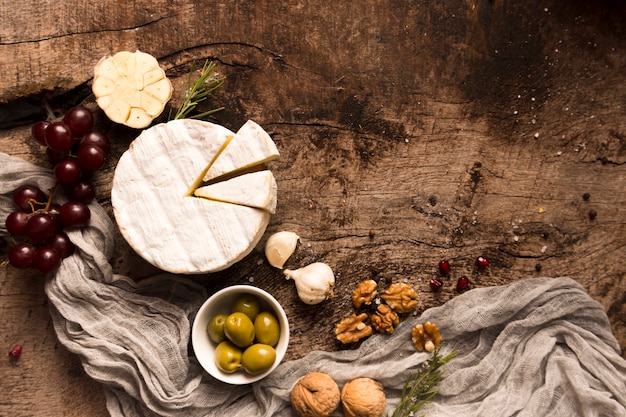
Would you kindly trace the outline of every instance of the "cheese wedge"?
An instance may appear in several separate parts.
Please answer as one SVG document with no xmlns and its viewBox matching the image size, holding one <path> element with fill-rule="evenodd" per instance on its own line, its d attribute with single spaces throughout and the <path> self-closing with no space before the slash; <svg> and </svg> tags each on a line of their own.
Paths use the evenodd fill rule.
<svg viewBox="0 0 626 417">
<path fill-rule="evenodd" d="M 119 160 L 114 176 L 111 197 L 115 219 L 123 236 L 138 254 L 157 267 L 171 273 L 196 274 L 220 271 L 242 259 L 252 251 L 264 233 L 276 204 L 276 190 L 274 177 L 268 170 L 237 175 L 242 170 L 278 156 L 278 152 L 258 151 L 268 147 L 265 136 L 257 133 L 253 135 L 246 129 L 235 134 L 222 126 L 198 120 L 182 119 L 153 126 L 143 131 Z M 212 197 L 198 197 L 193 193 L 213 166 L 221 167 L 215 171 L 229 178 L 207 185 L 208 191 L 200 191 Z M 235 143 L 235 153 L 229 148 Z"/>
<path fill-rule="evenodd" d="M 277 202 L 277 184 L 271 171 L 267 170 L 244 174 L 219 182 L 196 189 L 194 193 L 195 196 L 229 203 L 258 208 L 274 214 Z"/>
</svg>

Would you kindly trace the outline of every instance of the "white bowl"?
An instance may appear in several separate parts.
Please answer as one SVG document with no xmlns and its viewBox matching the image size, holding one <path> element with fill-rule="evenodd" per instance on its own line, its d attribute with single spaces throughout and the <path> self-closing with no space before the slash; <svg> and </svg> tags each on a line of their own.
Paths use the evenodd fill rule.
<svg viewBox="0 0 626 417">
<path fill-rule="evenodd" d="M 192 327 L 192 344 L 197 360 L 206 371 L 215 378 L 223 382 L 236 385 L 250 384 L 263 378 L 272 372 L 282 360 L 286 352 L 289 341 L 289 326 L 287 317 L 282 307 L 273 296 L 265 291 L 250 285 L 235 285 L 221 290 L 210 296 L 200 308 L 197 314 Z M 259 299 L 262 311 L 273 312 L 279 321 L 280 329 L 279 341 L 275 347 L 276 353 L 276 359 L 272 367 L 264 372 L 256 374 L 250 374 L 241 369 L 231 373 L 224 372 L 217 367 L 214 361 L 214 352 L 217 345 L 210 340 L 207 331 L 208 322 L 214 315 L 219 313 L 228 314 L 235 299 L 242 294 L 252 294 Z"/>
</svg>

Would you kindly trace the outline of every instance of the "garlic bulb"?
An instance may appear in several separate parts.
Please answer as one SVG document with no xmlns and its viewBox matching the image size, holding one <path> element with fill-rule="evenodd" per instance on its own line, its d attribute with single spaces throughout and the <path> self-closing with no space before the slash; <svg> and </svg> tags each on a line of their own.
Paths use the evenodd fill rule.
<svg viewBox="0 0 626 417">
<path fill-rule="evenodd" d="M 313 305 L 321 302 L 333 296 L 333 288 L 335 281 L 335 277 L 333 271 L 327 264 L 320 262 L 316 262 L 295 270 L 287 269 L 283 272 L 287 279 L 294 279 L 298 294 L 301 300 L 307 304 Z"/>
<path fill-rule="evenodd" d="M 296 233 L 287 231 L 282 231 L 273 234 L 268 239 L 265 246 L 265 254 L 268 261 L 274 267 L 282 269 L 285 262 L 294 252 L 300 237 Z"/>
</svg>

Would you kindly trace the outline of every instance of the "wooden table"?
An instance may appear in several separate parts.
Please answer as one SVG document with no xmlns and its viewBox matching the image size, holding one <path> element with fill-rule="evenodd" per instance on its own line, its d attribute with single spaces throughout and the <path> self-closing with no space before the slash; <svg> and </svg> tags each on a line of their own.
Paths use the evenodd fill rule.
<svg viewBox="0 0 626 417">
<path fill-rule="evenodd" d="M 285 306 L 293 328 L 288 358 L 299 358 L 312 349 L 343 349 L 333 336 L 334 324 L 351 313 L 350 294 L 359 281 L 373 277 L 384 284 L 406 280 L 420 292 L 420 311 L 455 297 L 454 282 L 461 275 L 469 276 L 473 287 L 496 285 L 534 276 L 571 276 L 605 307 L 622 348 L 626 347 L 626 193 L 626 57 L 625 6 L 611 1 L 407 1 L 403 2 L 367 0 L 356 2 L 195 1 L 23 2 L 4 0 L 0 3 L 0 150 L 39 164 L 46 164 L 42 149 L 30 138 L 30 125 L 41 117 L 44 102 L 58 115 L 79 102 L 96 109 L 90 89 L 94 64 L 103 56 L 122 50 L 143 50 L 156 56 L 176 87 L 171 106 L 178 105 L 190 66 L 212 59 L 227 81 L 202 108 L 226 107 L 211 120 L 234 130 L 249 118 L 259 122 L 273 137 L 282 156 L 270 165 L 279 185 L 279 204 L 266 233 L 291 229 L 303 238 L 288 266 L 297 267 L 318 260 L 330 263 L 337 273 L 336 296 L 330 301 L 312 308 L 299 302 L 293 285 L 264 263 L 260 248 L 224 273 L 197 278 L 209 287 L 247 281 L 273 292 Z M 0 416 L 107 416 L 102 389 L 83 372 L 80 361 L 56 341 L 40 274 L 7 268 L 0 271 L 0 341 L 5 353 L 17 342 L 25 346 L 19 361 L 0 360 Z M 98 124 L 114 141 L 111 158 L 96 178 L 99 202 L 110 212 L 110 185 L 116 162 L 138 132 L 112 124 L 98 111 Z M 114 271 L 139 278 L 155 272 L 118 235 Z M 431 293 L 428 283 L 436 274 L 439 259 L 450 259 L 453 270 L 441 293 Z M 486 272 L 475 271 L 474 260 L 482 254 L 492 261 Z"/>
</svg>

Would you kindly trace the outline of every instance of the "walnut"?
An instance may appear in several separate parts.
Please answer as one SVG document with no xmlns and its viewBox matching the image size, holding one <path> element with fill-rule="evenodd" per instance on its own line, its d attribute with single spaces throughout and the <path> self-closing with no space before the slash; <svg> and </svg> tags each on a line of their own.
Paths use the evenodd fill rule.
<svg viewBox="0 0 626 417">
<path fill-rule="evenodd" d="M 327 374 L 319 372 L 310 372 L 299 380 L 293 388 L 291 392 L 291 403 L 293 408 L 300 417 L 329 417 L 338 406 L 340 401 L 340 394 L 339 389 L 335 381 Z"/>
<path fill-rule="evenodd" d="M 381 417 L 384 412 L 386 404 L 386 397 L 381 383 L 369 378 L 362 377 L 351 380 L 344 385 L 341 392 L 341 401 L 345 417 Z"/>
<path fill-rule="evenodd" d="M 390 334 L 394 332 L 394 326 L 397 326 L 399 323 L 399 317 L 388 305 L 382 304 L 378 306 L 376 313 L 372 314 L 371 320 L 373 328 L 380 333 Z"/>
<path fill-rule="evenodd" d="M 412 330 L 411 336 L 413 344 L 418 351 L 426 350 L 428 352 L 432 352 L 441 343 L 443 339 L 436 324 L 427 321 L 426 323 L 416 325 Z"/>
<path fill-rule="evenodd" d="M 352 302 L 355 308 L 360 308 L 363 304 L 368 305 L 372 302 L 377 293 L 377 283 L 373 280 L 369 279 L 361 282 L 354 291 L 352 295 Z"/>
<path fill-rule="evenodd" d="M 368 316 L 365 312 L 358 315 L 353 314 L 349 317 L 344 319 L 336 325 L 335 333 L 338 340 L 345 344 L 352 343 L 357 341 L 372 334 L 372 327 L 364 323 Z"/>
<path fill-rule="evenodd" d="M 393 283 L 389 287 L 381 297 L 392 309 L 398 313 L 407 313 L 415 309 L 418 303 L 417 299 L 418 295 L 414 289 L 409 284 L 403 283 Z"/>
</svg>

